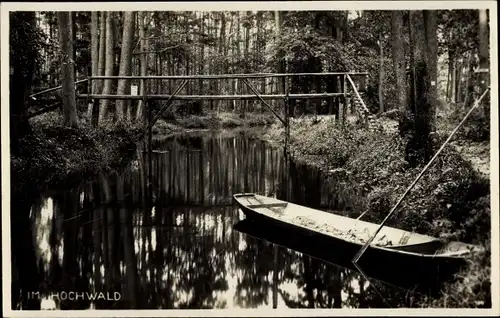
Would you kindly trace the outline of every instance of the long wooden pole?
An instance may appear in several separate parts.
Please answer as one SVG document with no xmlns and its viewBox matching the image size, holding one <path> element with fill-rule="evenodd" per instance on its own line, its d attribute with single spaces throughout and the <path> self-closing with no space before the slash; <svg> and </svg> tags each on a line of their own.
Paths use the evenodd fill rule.
<svg viewBox="0 0 500 318">
<path fill-rule="evenodd" d="M 209 75 L 176 75 L 154 76 L 92 76 L 93 79 L 221 79 L 244 78 L 260 78 L 277 77 L 300 76 L 330 76 L 334 75 L 341 76 L 347 74 L 352 76 L 359 75 L 368 75 L 367 72 L 327 72 L 323 73 L 261 73 L 239 74 L 231 74 Z"/>
<path fill-rule="evenodd" d="M 54 91 L 61 89 L 62 89 L 62 85 L 60 86 L 59 86 L 47 89 L 33 94 L 29 96 L 29 98 L 34 99 L 35 99 L 34 97 Z M 76 85 L 87 82 L 88 80 L 92 78 L 93 77 L 89 77 L 89 78 L 76 81 L 75 84 Z"/>
<path fill-rule="evenodd" d="M 399 206 L 407 195 L 420 179 L 423 175 L 434 162 L 447 144 L 467 119 L 470 115 L 479 105 L 482 99 L 485 97 L 489 90 L 489 88 L 485 90 L 485 91 L 465 116 L 462 120 L 451 133 L 447 139 L 442 145 L 439 150 L 435 153 L 433 157 L 423 169 L 417 177 L 407 189 L 404 193 L 400 198 L 396 204 L 390 211 L 384 219 L 370 239 L 369 239 L 355 256 L 352 261 L 356 266 L 359 260 L 364 253 L 380 231 L 387 221 L 394 213 Z"/>
</svg>

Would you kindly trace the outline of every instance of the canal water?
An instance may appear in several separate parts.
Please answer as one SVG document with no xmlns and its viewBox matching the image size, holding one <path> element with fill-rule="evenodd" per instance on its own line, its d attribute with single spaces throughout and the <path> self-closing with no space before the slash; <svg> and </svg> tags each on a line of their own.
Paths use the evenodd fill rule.
<svg viewBox="0 0 500 318">
<path fill-rule="evenodd" d="M 231 195 L 240 192 L 254 192 L 270 196 L 280 196 L 284 189 L 282 179 L 284 164 L 282 151 L 274 148 L 244 132 L 204 132 L 170 138 L 155 146 L 152 161 L 152 187 L 154 206 L 148 209 L 146 202 L 147 163 L 145 155 L 139 153 L 123 171 L 106 174 L 72 188 L 39 194 L 26 202 L 12 202 L 17 221 L 11 230 L 32 240 L 11 242 L 14 254 L 18 256 L 13 262 L 12 304 L 14 309 L 161 309 L 186 308 L 196 309 L 229 308 L 331 308 L 410 307 L 415 298 L 412 292 L 374 280 L 367 281 L 358 273 L 307 255 L 233 228 L 245 217 L 233 204 Z M 337 206 L 327 194 L 321 177 L 307 168 L 293 165 L 292 201 L 326 209 Z"/>
</svg>

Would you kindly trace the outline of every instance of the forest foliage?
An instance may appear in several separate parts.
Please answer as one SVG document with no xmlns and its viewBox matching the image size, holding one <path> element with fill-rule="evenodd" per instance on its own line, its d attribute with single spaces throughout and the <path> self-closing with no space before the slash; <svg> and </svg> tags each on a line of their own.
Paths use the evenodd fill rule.
<svg viewBox="0 0 500 318">
<path fill-rule="evenodd" d="M 271 11 L 219 12 L 165 12 L 71 12 L 69 16 L 75 79 L 81 79 L 91 75 L 179 75 L 275 72 L 282 61 L 286 72 L 366 71 L 370 73 L 364 97 L 372 113 L 401 109 L 401 88 L 397 84 L 391 11 L 281 11 L 280 34 L 276 33 L 276 13 Z M 471 104 L 477 94 L 474 84 L 479 76 L 473 72 L 479 65 L 479 17 L 475 10 L 436 10 L 438 89 L 441 97 L 436 112 L 462 111 Z M 40 12 L 29 18 L 13 13 L 11 18 L 29 20 L 33 27 L 26 32 L 34 46 L 16 42 L 16 32 L 24 32 L 25 25 L 17 29 L 14 22 L 11 37 L 12 52 L 32 51 L 14 56 L 14 65 L 26 71 L 33 67 L 33 83 L 27 90 L 31 93 L 61 84 L 61 60 L 62 52 L 57 14 L 53 12 Z M 84 100 L 78 100 L 78 113 L 89 121 L 92 116 L 104 123 L 110 120 L 141 120 L 144 115 L 142 102 L 117 102 L 102 99 L 100 107 L 86 106 Z M 180 94 L 249 94 L 247 87 L 235 81 L 223 80 L 218 81 L 190 80 Z M 267 111 L 259 102 L 223 101 L 201 102 L 201 106 L 176 101 L 173 108 L 193 107 L 199 116 L 207 112 L 258 110 Z M 334 79 L 301 77 L 292 79 L 287 88 L 293 93 L 333 92 L 338 89 Z M 137 86 L 142 95 L 144 83 L 138 80 L 126 81 L 100 80 L 93 83 L 93 93 L 129 94 L 131 85 Z M 166 80 L 146 83 L 148 91 L 153 94 L 169 94 L 179 82 Z M 263 93 L 271 94 L 279 91 L 281 84 L 275 79 L 258 79 L 251 82 Z M 404 31 L 401 41 L 405 69 L 411 69 L 411 46 L 409 33 Z M 300 113 L 317 112 L 320 108 L 313 99 L 312 103 L 296 102 Z M 410 20 L 408 13 L 403 11 L 399 28 L 407 31 Z M 77 88 L 77 93 L 84 94 L 88 87 L 84 85 Z M 149 103 L 154 110 L 159 110 L 163 103 Z M 27 61 L 34 61 L 33 66 L 23 67 Z"/>
<path fill-rule="evenodd" d="M 358 211 L 368 208 L 373 212 L 367 217 L 376 220 L 394 204 L 402 190 L 430 158 L 447 133 L 453 129 L 488 85 L 488 76 L 475 70 L 489 68 L 487 15 L 485 10 L 440 10 L 436 11 L 289 11 L 131 12 L 40 12 L 36 13 L 16 12 L 10 14 L 10 70 L 11 148 L 13 155 L 27 154 L 31 159 L 22 156 L 14 159 L 13 170 L 20 172 L 18 182 L 25 182 L 23 175 L 51 181 L 51 176 L 41 175 L 36 171 L 73 173 L 77 175 L 99 169 L 120 155 L 123 148 L 132 144 L 147 113 L 143 102 L 101 100 L 98 104 L 74 97 L 79 94 L 131 94 L 132 86 L 138 87 L 139 94 L 171 94 L 179 81 L 104 80 L 76 87 L 71 82 L 93 75 L 172 75 L 301 72 L 369 72 L 363 98 L 372 113 L 396 112 L 401 128 L 397 136 L 365 130 L 356 125 L 318 124 L 312 130 L 310 124 L 299 124 L 292 127 L 291 147 L 296 157 L 346 174 L 331 184 L 342 184 L 343 190 L 334 193 L 354 199 L 345 204 Z M 397 219 L 403 228 L 486 244 L 490 241 L 485 229 L 490 228 L 489 185 L 453 150 L 446 150 L 438 163 L 416 189 L 414 196 L 403 204 L 404 217 Z M 269 112 L 260 102 L 242 101 L 204 101 L 188 103 L 175 101 L 174 114 L 164 117 L 188 128 L 227 128 L 239 125 L 246 113 L 254 113 L 247 120 L 270 125 Z M 337 92 L 345 89 L 338 79 L 302 76 L 285 83 L 275 79 L 251 80 L 252 85 L 267 94 Z M 28 121 L 28 111 L 34 106 L 29 95 L 63 83 L 63 91 L 51 94 L 54 101 L 63 96 L 63 116 L 46 115 Z M 234 95 L 251 93 L 243 84 L 227 80 L 209 81 L 190 80 L 180 94 Z M 486 101 L 482 112 L 477 111 L 457 137 L 478 141 L 489 140 L 489 109 Z M 325 111 L 320 100 L 293 103 L 294 115 L 319 114 Z M 459 303 L 470 305 L 477 301 L 465 290 L 471 286 L 457 285 Z M 476 286 L 481 275 L 490 275 L 487 268 L 473 277 L 465 275 Z M 163 106 L 164 102 L 147 103 L 155 113 Z M 155 127 L 157 133 L 170 129 L 169 124 L 162 123 Z M 338 114 L 339 101 L 328 101 L 332 110 Z M 284 139 L 282 130 L 276 129 L 275 139 Z M 272 101 L 271 106 L 278 110 L 283 104 Z"/>
</svg>

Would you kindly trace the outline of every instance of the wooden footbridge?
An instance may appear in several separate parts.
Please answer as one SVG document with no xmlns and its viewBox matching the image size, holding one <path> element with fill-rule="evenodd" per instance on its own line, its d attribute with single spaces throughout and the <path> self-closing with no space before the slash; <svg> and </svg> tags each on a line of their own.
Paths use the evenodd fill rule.
<svg viewBox="0 0 500 318">
<path fill-rule="evenodd" d="M 203 100 L 207 101 L 220 100 L 258 100 L 274 114 L 283 124 L 285 128 L 285 157 L 288 157 L 288 145 L 290 133 L 290 119 L 293 115 L 290 111 L 291 105 L 289 100 L 308 99 L 327 99 L 333 104 L 334 97 L 339 100 L 336 119 L 343 125 L 346 119 L 349 108 L 353 105 L 355 115 L 363 122 L 365 127 L 376 124 L 374 117 L 370 112 L 363 100 L 362 94 L 365 90 L 365 85 L 368 72 L 328 72 L 324 73 L 284 73 L 280 74 L 272 73 L 236 74 L 206 75 L 139 76 L 92 76 L 75 82 L 77 100 L 86 100 L 88 105 L 93 105 L 94 109 L 98 109 L 100 100 L 141 100 L 147 113 L 146 127 L 141 138 L 147 135 L 148 158 L 152 157 L 152 128 L 163 113 L 170 109 L 175 100 Z M 196 80 L 222 80 L 220 79 L 235 80 L 245 85 L 252 94 L 242 95 L 179 95 L 181 91 L 189 81 Z M 337 85 L 336 92 L 329 92 L 294 94 L 290 94 L 291 85 L 287 85 L 289 78 L 300 77 L 326 77 L 330 79 L 336 79 Z M 117 95 L 91 94 L 93 82 L 108 80 L 123 80 L 123 79 L 140 81 L 144 94 L 140 95 Z M 280 78 L 282 82 L 282 90 L 286 94 L 262 94 L 249 80 L 259 78 L 263 79 L 270 78 Z M 180 81 L 176 88 L 168 95 L 154 94 L 148 94 L 149 81 L 165 81 L 163 80 Z M 61 106 L 61 102 L 57 98 L 52 100 L 52 104 L 28 115 L 29 118 L 57 109 Z M 41 103 L 40 97 L 61 89 L 61 85 L 30 95 L 32 102 Z M 160 110 L 154 114 L 148 102 L 160 100 L 164 101 Z M 283 100 L 283 109 L 278 111 L 267 102 L 271 100 Z M 88 93 L 79 93 L 78 89 L 86 84 Z M 149 171 L 150 177 L 153 171 Z"/>
<path fill-rule="evenodd" d="M 155 101 L 162 100 L 166 101 L 158 113 L 148 119 L 148 128 L 150 129 L 164 112 L 172 105 L 175 100 L 203 100 L 207 101 L 220 100 L 259 100 L 287 127 L 288 118 L 294 116 L 290 112 L 290 100 L 305 99 L 332 99 L 337 98 L 341 100 L 339 107 L 336 111 L 338 120 L 344 123 L 349 106 L 354 106 L 356 115 L 365 121 L 367 125 L 374 120 L 361 95 L 365 90 L 366 78 L 369 74 L 365 72 L 328 72 L 326 73 L 285 73 L 281 74 L 271 73 L 237 74 L 205 75 L 150 76 L 92 76 L 74 83 L 77 89 L 87 83 L 87 94 L 81 94 L 77 91 L 76 98 L 86 100 L 97 107 L 100 100 L 106 99 L 111 100 L 142 100 L 149 114 L 152 107 L 147 107 L 149 101 Z M 285 90 L 289 91 L 285 94 L 263 94 L 248 80 L 262 78 L 282 78 L 285 84 L 292 77 L 320 77 L 337 78 L 338 87 L 336 87 L 337 92 L 290 94 L 290 86 Z M 147 89 L 142 90 L 146 93 L 142 95 L 117 95 L 91 94 L 92 83 L 96 81 L 111 80 L 140 80 L 141 85 L 147 88 L 150 81 L 177 80 L 182 82 L 168 95 L 156 94 L 147 94 Z M 190 80 L 220 80 L 223 79 L 231 79 L 242 82 L 253 94 L 241 95 L 179 95 L 179 93 Z M 31 95 L 31 102 L 39 104 L 52 101 L 52 104 L 29 114 L 28 117 L 33 117 L 59 108 L 61 104 L 60 99 L 39 100 L 40 96 L 59 90 L 62 86 L 58 86 Z M 284 116 L 269 105 L 268 100 L 284 100 Z"/>
</svg>

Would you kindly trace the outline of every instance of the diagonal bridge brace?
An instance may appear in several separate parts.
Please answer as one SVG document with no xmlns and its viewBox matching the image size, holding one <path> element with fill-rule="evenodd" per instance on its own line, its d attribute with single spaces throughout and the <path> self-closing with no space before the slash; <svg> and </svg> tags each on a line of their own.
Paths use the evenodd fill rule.
<svg viewBox="0 0 500 318">
<path fill-rule="evenodd" d="M 244 77 L 243 81 L 247 86 L 264 105 L 269 108 L 274 115 L 282 122 L 285 127 L 287 126 L 287 124 L 285 120 L 265 101 L 260 95 L 256 88 L 245 78 Z"/>
<path fill-rule="evenodd" d="M 154 117 L 151 121 L 148 126 L 148 129 L 151 129 L 155 123 L 159 118 L 163 112 L 167 110 L 172 104 L 175 98 L 175 97 L 183 87 L 187 84 L 188 80 L 184 80 L 176 89 L 169 98 L 166 103 Z"/>
</svg>

